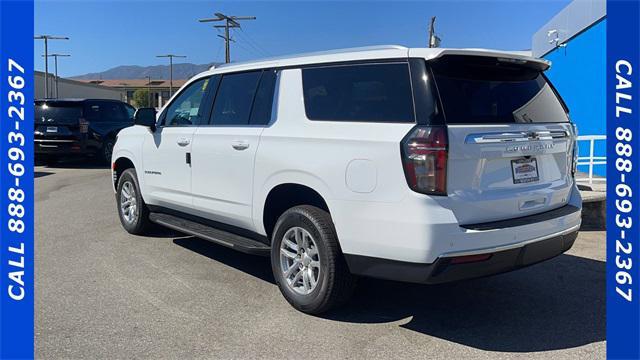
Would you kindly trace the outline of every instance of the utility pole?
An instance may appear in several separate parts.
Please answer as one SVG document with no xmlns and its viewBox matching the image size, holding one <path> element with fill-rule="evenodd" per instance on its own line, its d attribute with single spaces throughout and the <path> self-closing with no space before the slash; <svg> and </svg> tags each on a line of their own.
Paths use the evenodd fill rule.
<svg viewBox="0 0 640 360">
<path fill-rule="evenodd" d="M 72 55 L 53 53 L 55 54 L 50 54 L 46 55 L 46 56 L 55 58 L 54 59 L 55 83 L 55 98 L 58 99 L 59 97 L 58 76 L 58 57 L 69 57 Z M 41 56 L 45 57 L 45 54 Z"/>
<path fill-rule="evenodd" d="M 214 25 L 215 28 L 225 28 L 225 36 L 217 35 L 225 40 L 225 62 L 228 63 L 230 62 L 230 41 L 234 41 L 230 38 L 229 29 L 232 28 L 241 28 L 240 23 L 237 21 L 244 20 L 254 20 L 257 18 L 254 16 L 228 16 L 221 13 L 215 13 L 216 18 L 209 18 L 197 20 L 200 22 L 208 22 L 225 21 L 225 25 Z"/>
<path fill-rule="evenodd" d="M 48 40 L 69 40 L 69 38 L 64 36 L 42 35 L 37 35 L 33 37 L 36 40 L 44 40 L 44 47 L 45 69 L 45 77 L 44 82 L 45 98 L 49 98 L 48 83 Z"/>
<path fill-rule="evenodd" d="M 152 77 L 148 76 L 146 77 L 148 81 L 147 85 L 148 99 L 148 107 L 154 107 L 151 104 L 151 91 L 150 93 L 151 85 L 151 78 Z"/>
<path fill-rule="evenodd" d="M 186 56 L 170 54 L 165 54 L 167 55 L 158 55 L 155 57 L 161 58 L 165 57 L 169 58 L 170 64 L 170 93 L 169 97 L 171 97 L 173 93 L 173 69 L 172 71 L 173 63 L 173 58 L 186 58 Z"/>
<path fill-rule="evenodd" d="M 433 16 L 430 21 L 429 31 L 428 46 L 430 48 L 435 48 L 440 46 L 441 40 L 436 34 L 435 31 L 435 24 L 436 18 L 437 17 Z"/>
</svg>

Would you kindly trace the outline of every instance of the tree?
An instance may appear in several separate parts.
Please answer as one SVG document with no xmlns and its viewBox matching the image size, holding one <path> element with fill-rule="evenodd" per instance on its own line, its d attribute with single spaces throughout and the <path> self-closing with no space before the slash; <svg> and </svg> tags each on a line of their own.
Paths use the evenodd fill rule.
<svg viewBox="0 0 640 360">
<path fill-rule="evenodd" d="M 133 101 L 136 107 L 140 108 L 145 107 L 149 107 L 151 106 L 149 102 L 149 93 L 147 89 L 139 89 L 134 91 L 133 96 Z"/>
</svg>

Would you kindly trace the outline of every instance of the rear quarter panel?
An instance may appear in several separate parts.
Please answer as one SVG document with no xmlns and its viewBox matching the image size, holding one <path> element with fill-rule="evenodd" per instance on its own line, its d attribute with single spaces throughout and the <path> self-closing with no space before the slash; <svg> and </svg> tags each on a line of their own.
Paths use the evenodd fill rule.
<svg viewBox="0 0 640 360">
<path fill-rule="evenodd" d="M 410 192 L 405 179 L 401 161 L 400 142 L 415 124 L 394 124 L 357 122 L 313 121 L 307 119 L 304 107 L 301 74 L 299 68 L 282 71 L 278 96 L 276 121 L 264 130 L 261 137 L 255 163 L 253 216 L 257 231 L 265 235 L 262 218 L 265 201 L 271 189 L 283 183 L 294 183 L 307 186 L 318 192 L 327 203 L 344 250 L 348 250 L 349 236 L 341 236 L 352 233 L 347 214 L 343 214 L 338 202 L 343 201 L 361 202 L 364 212 L 367 202 L 398 202 Z"/>
</svg>

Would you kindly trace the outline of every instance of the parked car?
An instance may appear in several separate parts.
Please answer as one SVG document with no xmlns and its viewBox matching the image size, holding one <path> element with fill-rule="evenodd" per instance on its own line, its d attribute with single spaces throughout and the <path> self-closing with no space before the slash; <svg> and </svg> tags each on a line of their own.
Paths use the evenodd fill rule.
<svg viewBox="0 0 640 360">
<path fill-rule="evenodd" d="M 35 101 L 35 136 L 35 156 L 49 162 L 55 162 L 59 157 L 83 156 L 92 155 L 109 164 L 117 133 L 122 129 L 133 125 L 133 116 L 135 112 L 135 108 L 128 104 L 115 100 L 93 99 L 44 99 Z"/>
<path fill-rule="evenodd" d="M 575 182 L 575 130 L 568 118 L 568 109 L 543 72 L 550 66 L 547 61 L 510 53 L 485 50 L 408 48 L 390 46 L 351 49 L 220 66 L 193 77 L 156 116 L 154 109 L 138 109 L 135 126 L 121 131 L 112 156 L 113 182 L 121 224 L 131 234 L 143 234 L 152 222 L 247 253 L 270 256 L 273 275 L 283 295 L 295 308 L 308 313 L 321 313 L 347 300 L 359 276 L 432 284 L 484 276 L 521 268 L 556 256 L 571 248 L 581 223 L 581 198 Z"/>
</svg>

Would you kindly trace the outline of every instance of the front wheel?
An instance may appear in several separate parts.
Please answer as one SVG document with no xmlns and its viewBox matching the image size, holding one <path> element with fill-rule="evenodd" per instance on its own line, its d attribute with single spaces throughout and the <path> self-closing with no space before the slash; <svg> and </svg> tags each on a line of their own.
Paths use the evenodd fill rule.
<svg viewBox="0 0 640 360">
<path fill-rule="evenodd" d="M 149 216 L 149 211 L 142 198 L 135 169 L 130 168 L 123 172 L 118 181 L 116 196 L 118 212 L 121 223 L 127 232 L 138 235 L 144 234 L 148 228 L 150 223 Z"/>
<path fill-rule="evenodd" d="M 341 252 L 333 223 L 329 214 L 325 211 L 312 206 L 304 205 L 289 209 L 281 216 L 276 224 L 273 234 L 271 252 L 271 262 L 273 274 L 281 292 L 288 302 L 297 309 L 303 312 L 311 314 L 318 314 L 340 305 L 348 300 L 352 293 L 355 285 L 355 278 L 350 272 Z"/>
</svg>

